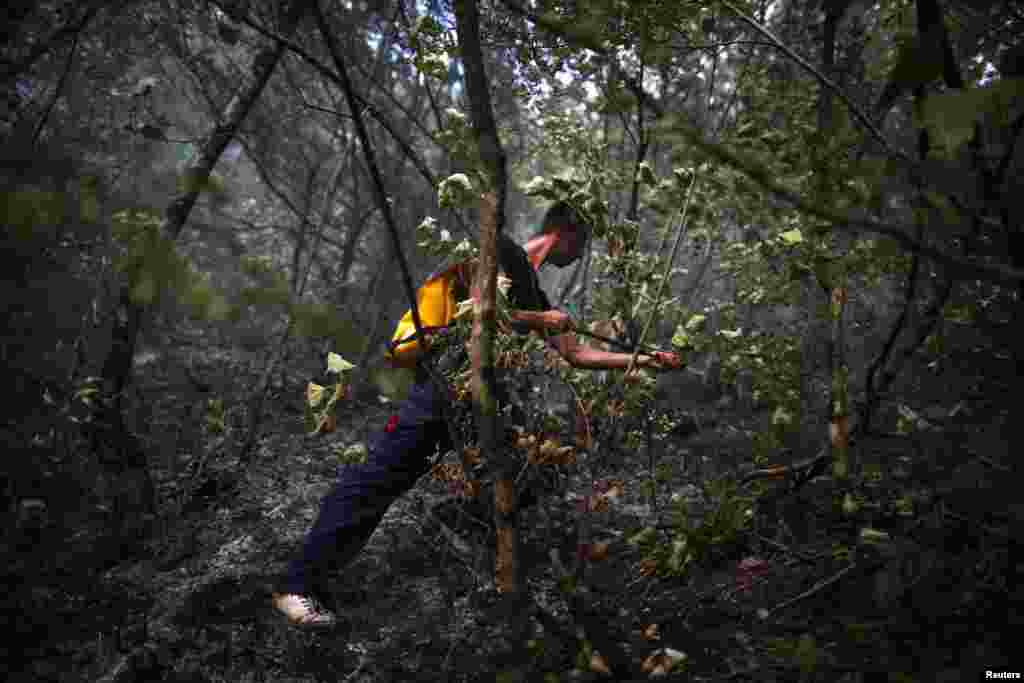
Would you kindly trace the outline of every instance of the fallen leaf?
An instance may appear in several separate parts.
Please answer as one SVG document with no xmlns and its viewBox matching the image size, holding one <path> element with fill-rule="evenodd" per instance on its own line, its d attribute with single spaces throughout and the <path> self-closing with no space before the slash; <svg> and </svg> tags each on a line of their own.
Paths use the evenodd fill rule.
<svg viewBox="0 0 1024 683">
<path fill-rule="evenodd" d="M 590 670 L 598 673 L 602 673 L 608 675 L 612 675 L 612 672 L 605 659 L 598 653 L 594 652 L 591 656 L 590 663 Z"/>
<path fill-rule="evenodd" d="M 431 475 L 433 479 L 441 481 L 465 481 L 465 475 L 463 465 L 455 463 L 437 463 L 431 469 Z"/>
<path fill-rule="evenodd" d="M 648 640 L 658 640 L 660 637 L 658 623 L 652 623 L 642 630 L 642 636 Z"/>
<path fill-rule="evenodd" d="M 666 675 L 673 669 L 687 658 L 685 653 L 669 648 L 663 648 L 656 651 L 646 658 L 642 665 L 642 672 L 649 673 L 652 678 Z"/>
<path fill-rule="evenodd" d="M 311 382 L 307 386 L 307 401 L 310 406 L 314 408 L 318 406 L 322 399 L 324 391 L 324 387 Z"/>
<path fill-rule="evenodd" d="M 336 418 L 334 414 L 330 414 L 321 418 L 316 433 L 321 434 L 334 432 L 336 427 Z"/>
<path fill-rule="evenodd" d="M 755 557 L 747 557 L 739 563 L 737 567 L 736 586 L 740 592 L 748 592 L 752 587 L 754 582 L 766 574 L 769 569 L 769 564 L 765 560 Z"/>
<path fill-rule="evenodd" d="M 462 461 L 466 465 L 476 465 L 481 462 L 480 453 L 480 449 L 476 447 L 467 447 L 464 448 Z"/>
</svg>

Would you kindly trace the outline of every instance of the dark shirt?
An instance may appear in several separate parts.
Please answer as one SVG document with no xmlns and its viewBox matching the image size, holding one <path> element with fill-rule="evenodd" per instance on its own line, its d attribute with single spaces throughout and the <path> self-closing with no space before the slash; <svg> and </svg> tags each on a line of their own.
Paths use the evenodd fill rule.
<svg viewBox="0 0 1024 683">
<path fill-rule="evenodd" d="M 498 261 L 499 271 L 504 272 L 512 282 L 508 296 L 513 309 L 543 311 L 553 308 L 546 294 L 541 287 L 537 274 L 530 262 L 524 249 L 505 234 L 500 234 L 498 238 Z M 468 286 L 456 290 L 456 299 L 461 302 L 469 298 Z M 453 267 L 453 263 L 448 263 L 431 275 L 429 279 L 437 276 Z M 525 332 L 529 329 L 518 323 L 515 328 L 519 332 Z"/>
<path fill-rule="evenodd" d="M 540 285 L 537 274 L 530 262 L 524 249 L 504 234 L 500 234 L 498 240 L 498 253 L 499 269 L 509 277 L 512 282 L 508 295 L 514 309 L 544 311 L 552 308 L 549 300 Z"/>
</svg>

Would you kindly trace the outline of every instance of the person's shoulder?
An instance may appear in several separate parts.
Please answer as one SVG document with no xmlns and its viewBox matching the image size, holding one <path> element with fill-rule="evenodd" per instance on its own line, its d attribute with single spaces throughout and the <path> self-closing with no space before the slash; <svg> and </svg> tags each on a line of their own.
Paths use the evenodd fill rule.
<svg viewBox="0 0 1024 683">
<path fill-rule="evenodd" d="M 499 260 L 503 263 L 519 266 L 523 263 L 529 263 L 525 249 L 508 235 L 503 232 L 498 234 L 497 246 L 499 254 Z"/>
</svg>

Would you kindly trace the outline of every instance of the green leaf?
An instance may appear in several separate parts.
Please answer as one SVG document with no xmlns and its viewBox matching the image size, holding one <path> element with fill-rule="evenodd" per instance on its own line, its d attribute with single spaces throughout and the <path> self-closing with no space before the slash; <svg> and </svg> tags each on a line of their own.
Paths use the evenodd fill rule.
<svg viewBox="0 0 1024 683">
<path fill-rule="evenodd" d="M 682 325 L 679 325 L 675 331 L 671 340 L 671 344 L 676 348 L 685 349 L 689 348 L 692 344 L 691 338 Z"/>
<path fill-rule="evenodd" d="M 971 323 L 973 318 L 973 311 L 971 306 L 965 305 L 958 306 L 950 304 L 946 306 L 943 312 L 944 318 L 948 321 L 958 324 L 965 325 Z"/>
<path fill-rule="evenodd" d="M 657 178 L 651 166 L 648 162 L 644 161 L 639 165 L 636 176 L 636 182 L 653 186 L 657 184 Z"/>
<path fill-rule="evenodd" d="M 816 670 L 818 659 L 818 650 L 813 636 L 809 634 L 804 634 L 798 642 L 795 653 L 795 658 L 801 671 L 805 675 L 810 675 Z"/>
<path fill-rule="evenodd" d="M 849 515 L 855 514 L 859 511 L 861 506 L 859 501 L 857 501 L 850 493 L 846 493 L 843 499 L 842 508 L 844 514 Z"/>
<path fill-rule="evenodd" d="M 942 144 L 950 154 L 969 140 L 973 134 L 974 122 L 985 116 L 992 116 L 999 122 L 1007 122 L 1010 103 L 1024 92 L 1024 79 L 1005 79 L 984 87 L 967 89 L 962 91 L 952 91 L 931 95 L 925 98 L 920 112 L 922 121 L 934 138 Z"/>
<path fill-rule="evenodd" d="M 781 406 L 777 407 L 772 416 L 772 425 L 790 425 L 794 422 L 794 417 L 791 413 L 787 411 Z"/>
<path fill-rule="evenodd" d="M 157 295 L 157 284 L 152 275 L 144 274 L 133 288 L 130 294 L 131 299 L 136 303 L 143 304 L 151 304 Z"/>
<path fill-rule="evenodd" d="M 894 509 L 898 515 L 907 517 L 912 516 L 914 511 L 914 502 L 912 498 L 906 495 L 897 499 L 894 503 Z"/>
<path fill-rule="evenodd" d="M 526 184 L 523 190 L 526 195 L 530 196 L 545 195 L 551 191 L 550 183 L 544 178 L 540 176 L 536 176 Z"/>
<path fill-rule="evenodd" d="M 289 299 L 289 293 L 287 288 L 274 286 L 270 287 L 248 287 L 243 289 L 240 293 L 240 299 L 244 304 L 267 305 L 282 305 L 288 303 Z"/>
<path fill-rule="evenodd" d="M 340 373 L 354 368 L 355 366 L 347 361 L 338 354 L 331 351 L 328 355 L 328 359 L 327 372 L 332 373 Z"/>
<path fill-rule="evenodd" d="M 685 324 L 685 330 L 692 332 L 702 330 L 706 321 L 706 316 L 702 314 L 692 314 Z"/>
<path fill-rule="evenodd" d="M 872 545 L 889 542 L 891 536 L 886 532 L 868 527 L 866 527 L 861 529 L 859 537 L 861 542 L 867 544 Z"/>
<path fill-rule="evenodd" d="M 435 36 L 439 36 L 444 33 L 444 29 L 434 17 L 428 14 L 419 17 L 416 21 L 413 30 L 413 35 Z"/>
<path fill-rule="evenodd" d="M 364 464 L 367 462 L 368 452 L 367 446 L 362 443 L 358 443 L 345 446 L 338 443 L 333 449 L 338 453 L 339 459 L 343 464 Z"/>
<path fill-rule="evenodd" d="M 206 307 L 204 317 L 209 320 L 216 321 L 223 321 L 231 318 L 236 309 L 231 306 L 223 295 L 215 293 Z"/>
<path fill-rule="evenodd" d="M 802 243 L 804 240 L 802 233 L 799 229 L 795 228 L 793 229 L 782 233 L 778 236 L 785 245 L 790 246 Z"/>
<path fill-rule="evenodd" d="M 656 533 L 655 528 L 649 526 L 642 529 L 627 540 L 628 543 L 632 545 L 641 545 L 655 539 Z"/>
<path fill-rule="evenodd" d="M 438 188 L 439 206 L 443 208 L 459 208 L 468 205 L 473 198 L 474 190 L 472 183 L 466 174 L 459 173 L 451 176 L 441 181 Z"/>
<path fill-rule="evenodd" d="M 668 566 L 672 572 L 681 572 L 693 559 L 693 554 L 689 547 L 689 543 L 687 537 L 681 537 L 673 541 L 671 554 L 668 561 Z"/>
<path fill-rule="evenodd" d="M 223 195 L 225 192 L 225 187 L 222 179 L 213 173 L 202 175 L 188 169 L 178 178 L 178 189 L 183 192 L 207 192 L 217 195 Z"/>
</svg>

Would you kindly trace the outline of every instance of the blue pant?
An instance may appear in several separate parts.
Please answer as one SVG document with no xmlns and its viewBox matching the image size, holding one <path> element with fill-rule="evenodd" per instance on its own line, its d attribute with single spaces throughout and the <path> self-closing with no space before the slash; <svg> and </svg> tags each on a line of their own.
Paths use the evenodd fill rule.
<svg viewBox="0 0 1024 683">
<path fill-rule="evenodd" d="M 444 451 L 452 448 L 446 424 L 442 418 L 441 409 L 447 399 L 429 382 L 414 384 L 407 400 L 400 406 L 397 423 L 392 430 L 381 430 L 369 439 L 367 464 L 345 466 L 332 491 L 322 500 L 318 518 L 305 539 L 300 555 L 290 562 L 281 590 L 287 593 L 306 594 L 322 590 L 328 574 L 347 565 L 358 555 L 393 501 L 410 489 L 429 468 L 428 458 L 439 448 Z"/>
</svg>

